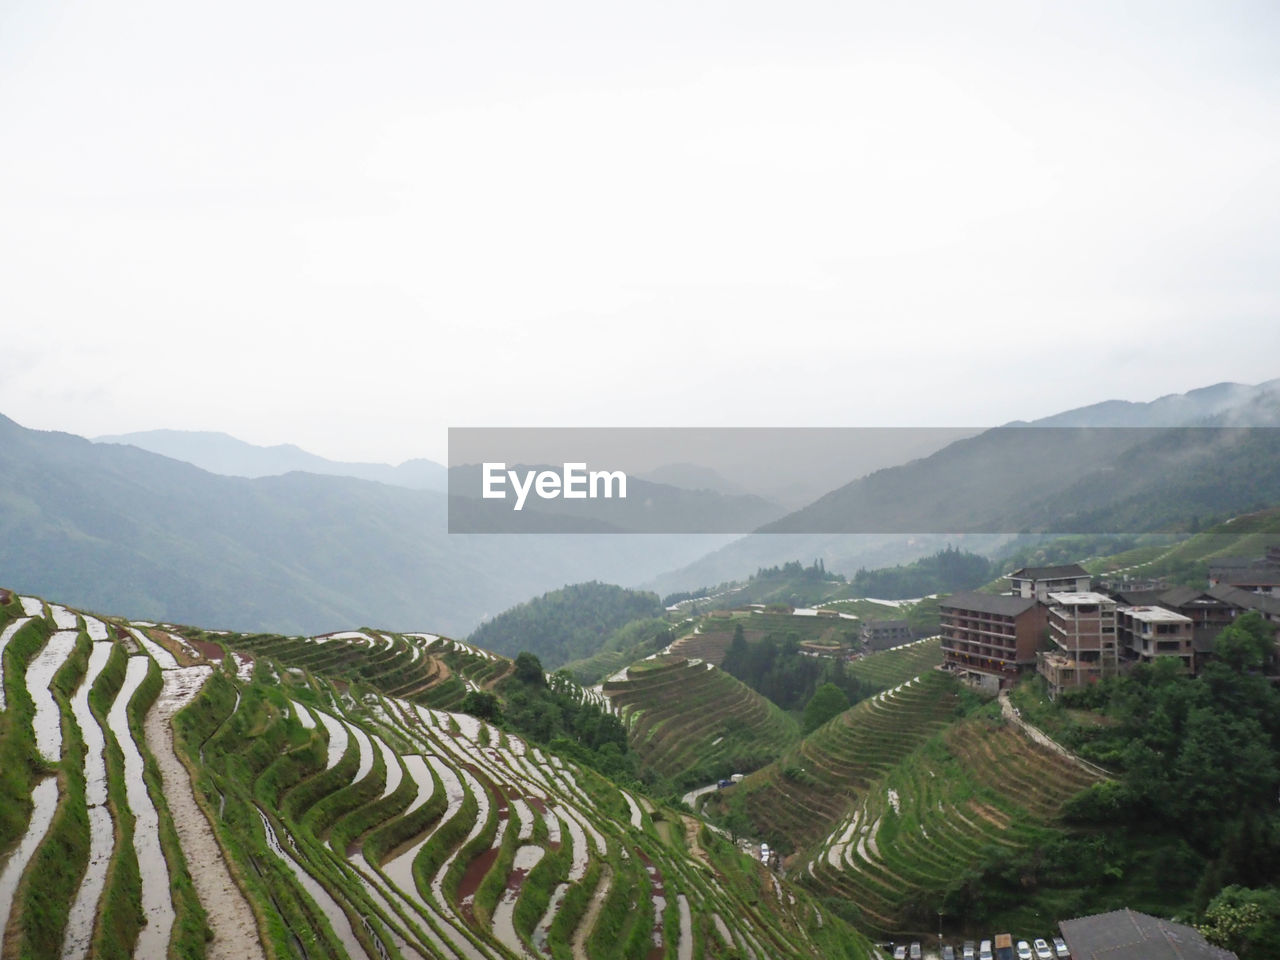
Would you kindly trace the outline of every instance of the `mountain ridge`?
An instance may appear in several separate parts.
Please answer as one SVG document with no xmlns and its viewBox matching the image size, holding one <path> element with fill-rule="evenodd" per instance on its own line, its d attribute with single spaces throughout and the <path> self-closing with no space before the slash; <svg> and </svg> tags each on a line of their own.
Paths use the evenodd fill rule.
<svg viewBox="0 0 1280 960">
<path fill-rule="evenodd" d="M 224 432 L 156 429 L 89 438 L 95 443 L 132 446 L 194 465 L 214 474 L 251 478 L 280 475 L 297 471 L 326 475 L 347 476 L 405 487 L 443 492 L 447 489 L 447 474 L 445 466 L 426 458 L 414 458 L 395 465 L 382 463 L 337 461 L 314 454 L 292 443 L 267 446 L 251 444 Z"/>
</svg>

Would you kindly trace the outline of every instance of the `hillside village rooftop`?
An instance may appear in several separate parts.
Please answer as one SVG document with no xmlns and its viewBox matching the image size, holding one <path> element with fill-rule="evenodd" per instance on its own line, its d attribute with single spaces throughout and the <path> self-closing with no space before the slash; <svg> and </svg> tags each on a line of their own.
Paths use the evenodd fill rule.
<svg viewBox="0 0 1280 960">
<path fill-rule="evenodd" d="M 1024 567 L 1008 575 L 1012 594 L 1024 597 L 1029 597 L 1044 601 L 1049 593 L 1054 592 L 1087 591 L 1091 585 L 1090 575 L 1078 564 L 1039 567 Z"/>
<path fill-rule="evenodd" d="M 1135 606 L 1125 610 L 1126 614 L 1136 620 L 1153 623 L 1161 621 L 1175 623 L 1189 622 L 1190 618 L 1171 610 L 1157 606 Z"/>
<path fill-rule="evenodd" d="M 1195 928 L 1127 909 L 1062 921 L 1059 925 L 1073 960 L 1237 960 L 1235 953 L 1209 944 Z"/>
<path fill-rule="evenodd" d="M 1069 606 L 1105 605 L 1115 603 L 1111 598 L 1103 594 L 1090 591 L 1073 591 L 1071 592 L 1055 592 L 1048 595 L 1050 601 L 1054 603 Z"/>
</svg>

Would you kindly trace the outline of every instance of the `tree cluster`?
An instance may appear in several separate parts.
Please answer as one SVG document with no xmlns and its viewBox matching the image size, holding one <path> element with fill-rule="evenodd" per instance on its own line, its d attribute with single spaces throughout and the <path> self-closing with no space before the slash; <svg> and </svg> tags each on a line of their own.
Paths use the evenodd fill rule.
<svg viewBox="0 0 1280 960">
<path fill-rule="evenodd" d="M 721 668 L 785 710 L 800 711 L 813 698 L 820 685 L 829 684 L 846 698 L 846 705 L 857 702 L 871 693 L 856 677 L 846 672 L 844 661 L 838 658 L 808 657 L 800 654 L 798 641 L 794 636 L 770 634 L 755 644 L 747 643 L 741 624 L 737 624 Z"/>
<path fill-rule="evenodd" d="M 850 583 L 859 595 L 889 599 L 902 599 L 975 588 L 991 580 L 997 573 L 991 561 L 985 557 L 948 546 L 944 550 L 905 565 L 873 570 L 859 569 Z"/>
<path fill-rule="evenodd" d="M 467 640 L 475 646 L 511 655 L 521 650 L 529 651 L 554 667 L 593 655 L 615 631 L 634 620 L 660 618 L 664 611 L 657 594 L 628 590 L 615 585 L 593 582 L 570 585 L 514 607 L 477 628 Z"/>
<path fill-rule="evenodd" d="M 461 703 L 462 710 L 495 723 L 623 782 L 634 779 L 635 771 L 633 760 L 628 748 L 625 729 L 617 717 L 604 711 L 597 705 L 580 699 L 580 691 L 567 674 L 559 673 L 547 679 L 538 657 L 523 650 L 515 659 L 513 672 L 497 685 L 496 691 L 470 691 Z"/>
</svg>

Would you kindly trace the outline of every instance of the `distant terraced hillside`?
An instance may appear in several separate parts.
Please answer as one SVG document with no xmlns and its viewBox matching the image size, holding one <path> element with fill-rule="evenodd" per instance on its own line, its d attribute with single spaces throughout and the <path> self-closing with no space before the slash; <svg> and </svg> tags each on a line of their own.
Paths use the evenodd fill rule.
<svg viewBox="0 0 1280 960">
<path fill-rule="evenodd" d="M 628 727 L 628 741 L 643 763 L 682 786 L 690 786 L 763 765 L 800 737 L 797 722 L 764 697 L 709 662 L 676 656 L 667 656 L 639 662 L 603 684 L 603 692 Z"/>
<path fill-rule="evenodd" d="M 956 717 L 957 681 L 936 671 L 931 671 L 857 704 L 813 732 L 769 766 L 746 778 L 736 790 L 742 793 L 736 798 L 760 833 L 782 850 L 798 850 L 819 839 L 850 811 L 865 789 Z"/>
<path fill-rule="evenodd" d="M 846 671 L 871 686 L 881 689 L 888 689 L 925 672 L 941 664 L 943 660 L 940 637 L 931 637 L 870 655 L 851 663 Z"/>
<path fill-rule="evenodd" d="M 842 897 L 854 904 L 862 919 L 861 927 L 881 935 L 908 929 L 931 929 L 932 908 L 920 909 L 920 903 L 934 901 L 967 869 L 981 862 L 991 848 L 1014 851 L 1048 838 L 1067 798 L 1098 779 L 1066 758 L 1032 742 L 1014 727 L 978 716 L 951 726 L 915 751 L 864 792 L 853 813 L 817 845 L 804 868 L 812 885 L 824 894 Z"/>
<path fill-rule="evenodd" d="M 780 958 L 868 956 L 864 939 L 802 891 L 787 887 L 698 824 L 478 719 L 432 706 L 503 676 L 507 661 L 428 634 L 403 635 L 365 629 L 315 638 L 249 637 L 101 618 L 0 590 L 0 921 L 4 957 L 269 957 L 497 960 L 501 958 Z"/>
<path fill-rule="evenodd" d="M 713 626 L 713 621 L 699 625 L 697 630 L 677 640 L 671 647 L 671 652 L 693 659 L 700 659 L 719 666 L 723 661 L 733 636 L 733 631 L 722 626 Z M 744 639 L 749 643 L 756 643 L 763 639 L 765 631 L 754 629 L 744 631 Z"/>
<path fill-rule="evenodd" d="M 388 695 L 409 698 L 433 707 L 446 708 L 458 705 L 469 690 L 487 689 L 512 671 L 512 661 L 463 642 L 424 633 L 399 634 L 361 629 L 308 638 L 255 635 L 236 637 L 236 648 L 279 661 L 297 669 L 311 670 L 335 680 L 369 683 Z"/>
</svg>

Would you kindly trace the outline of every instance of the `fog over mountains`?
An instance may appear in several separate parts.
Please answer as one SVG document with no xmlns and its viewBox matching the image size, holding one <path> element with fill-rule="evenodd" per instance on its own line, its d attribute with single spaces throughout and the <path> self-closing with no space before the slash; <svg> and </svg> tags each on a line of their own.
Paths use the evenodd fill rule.
<svg viewBox="0 0 1280 960">
<path fill-rule="evenodd" d="M 250 444 L 221 432 L 159 429 L 91 438 L 97 443 L 130 445 L 193 465 L 214 474 L 251 478 L 280 475 L 296 471 L 322 475 L 351 477 L 411 488 L 444 492 L 447 487 L 447 473 L 443 465 L 424 458 L 413 459 L 397 465 L 334 461 L 311 453 L 289 443 L 267 447 Z"/>
<path fill-rule="evenodd" d="M 739 537 L 696 535 L 448 535 L 442 466 L 424 460 L 393 466 L 332 462 L 293 447 L 258 448 L 222 435 L 159 431 L 93 442 L 65 433 L 33 431 L 0 417 L 0 583 L 105 612 L 239 629 L 313 633 L 359 625 L 467 633 L 485 617 L 564 583 L 595 579 L 668 591 L 745 577 L 761 566 L 821 557 L 834 572 L 902 562 L 954 541 L 972 550 L 993 549 L 1006 539 L 1000 530 L 1044 529 L 1056 522 L 1184 525 L 1191 518 L 1247 509 L 1263 498 L 1280 502 L 1276 451 L 1266 431 L 1228 449 L 1199 446 L 1178 433 L 1132 436 L 1142 444 L 1116 440 L 1055 454 L 1048 430 L 1032 460 L 1004 439 L 1021 430 L 992 431 L 951 444 L 938 453 L 852 481 L 769 527 L 776 532 Z M 1032 426 L 1127 426 L 1280 424 L 1280 380 L 1254 386 L 1222 384 L 1141 404 L 1115 401 L 1058 414 Z M 873 534 L 805 533 L 800 523 L 829 522 L 832 531 L 860 511 L 902 520 Z M 682 465 L 657 475 L 670 482 L 650 487 L 679 505 L 686 499 L 670 480 L 704 484 L 710 475 Z M 943 519 L 960 504 L 976 521 L 964 537 Z M 1003 486 L 984 484 L 982 463 L 997 462 Z M 1112 467 L 1126 456 L 1138 462 L 1117 481 Z M 169 451 L 167 456 L 117 441 L 129 438 Z M 997 505 L 1010 528 L 986 527 Z"/>
<path fill-rule="evenodd" d="M 90 442 L 70 434 L 29 430 L 0 417 L 0 580 L 16 589 L 63 598 L 92 609 L 138 617 L 254 631 L 315 632 L 364 624 L 464 634 L 483 618 L 546 589 L 593 577 L 630 582 L 694 558 L 726 538 L 557 536 L 449 537 L 444 494 L 352 478 L 297 472 L 261 478 L 224 477 L 132 446 Z"/>
</svg>

